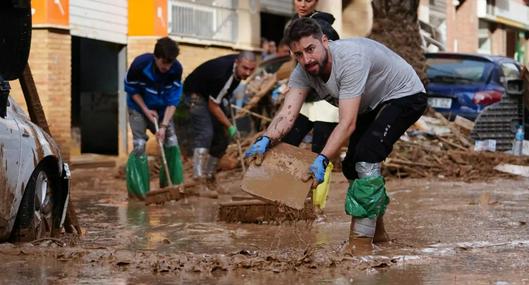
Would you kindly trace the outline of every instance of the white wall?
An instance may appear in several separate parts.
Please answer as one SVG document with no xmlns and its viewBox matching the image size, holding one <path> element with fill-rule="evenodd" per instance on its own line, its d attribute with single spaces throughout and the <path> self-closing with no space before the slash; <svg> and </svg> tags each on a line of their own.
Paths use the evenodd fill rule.
<svg viewBox="0 0 529 285">
<path fill-rule="evenodd" d="M 70 0 L 70 33 L 75 36 L 123 44 L 127 44 L 128 16 L 128 4 L 127 0 Z"/>
</svg>

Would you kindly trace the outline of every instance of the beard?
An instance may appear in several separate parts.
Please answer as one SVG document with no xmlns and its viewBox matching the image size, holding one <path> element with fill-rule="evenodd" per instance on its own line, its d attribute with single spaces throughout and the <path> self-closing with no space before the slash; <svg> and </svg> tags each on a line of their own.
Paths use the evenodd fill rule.
<svg viewBox="0 0 529 285">
<path fill-rule="evenodd" d="M 314 76 L 318 76 L 322 74 L 325 66 L 327 65 L 329 58 L 327 49 L 324 49 L 324 56 L 321 62 L 316 62 L 309 64 L 305 64 L 304 66 L 306 71 L 310 74 Z M 313 71 L 309 69 L 316 65 L 318 65 L 318 69 Z"/>
</svg>

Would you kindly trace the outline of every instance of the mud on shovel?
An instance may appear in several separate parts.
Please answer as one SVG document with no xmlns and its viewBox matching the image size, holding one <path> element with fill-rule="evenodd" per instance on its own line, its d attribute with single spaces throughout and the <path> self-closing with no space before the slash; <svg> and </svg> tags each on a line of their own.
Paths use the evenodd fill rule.
<svg viewBox="0 0 529 285">
<path fill-rule="evenodd" d="M 162 164 L 168 184 L 168 186 L 162 189 L 156 190 L 151 191 L 147 193 L 145 201 L 146 205 L 152 204 L 154 203 L 158 204 L 163 203 L 167 201 L 174 200 L 178 200 L 185 197 L 183 186 L 183 184 L 179 185 L 174 185 L 171 178 L 162 141 L 157 138 L 158 146 L 159 146 L 162 159 Z M 159 130 L 158 121 L 154 120 L 155 130 L 157 134 Z"/>
</svg>

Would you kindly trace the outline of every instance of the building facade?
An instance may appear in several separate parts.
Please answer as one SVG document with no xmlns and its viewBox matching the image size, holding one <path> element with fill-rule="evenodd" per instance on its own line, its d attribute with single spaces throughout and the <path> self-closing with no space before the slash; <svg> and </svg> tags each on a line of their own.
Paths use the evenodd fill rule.
<svg viewBox="0 0 529 285">
<path fill-rule="evenodd" d="M 284 27 L 276 28 L 278 18 L 284 24 L 294 12 L 293 0 L 98 0 L 32 0 L 33 36 L 29 62 L 52 134 L 59 144 L 65 157 L 82 153 L 98 153 L 126 156 L 130 147 L 130 135 L 127 124 L 126 96 L 123 90 L 123 79 L 133 58 L 145 52 L 152 52 L 156 39 L 168 35 L 180 43 L 181 52 L 179 59 L 184 67 L 184 77 L 200 64 L 209 59 L 244 49 L 259 50 L 262 33 L 271 34 L 277 42 Z M 22 92 L 18 82 L 12 82 L 12 96 L 24 106 Z M 321 0 L 324 5 L 335 1 Z"/>
<path fill-rule="evenodd" d="M 61 146 L 65 157 L 82 153 L 99 153 L 126 156 L 131 146 L 127 123 L 126 96 L 123 90 L 123 79 L 133 58 L 145 52 L 152 52 L 156 39 L 165 36 L 169 36 L 179 42 L 181 50 L 179 58 L 184 67 L 184 77 L 200 64 L 209 59 L 243 49 L 258 50 L 262 37 L 279 42 L 284 26 L 294 13 L 293 0 L 57 0 L 33 0 L 33 37 L 29 62 L 53 136 Z M 420 19 L 435 27 L 446 50 L 457 52 L 477 52 L 504 55 L 517 58 L 522 63 L 528 63 L 529 0 L 421 0 L 419 12 Z M 358 34 L 358 30 L 364 30 L 357 21 L 354 27 L 350 27 L 356 18 L 369 18 L 369 0 L 320 0 L 318 8 L 333 14 L 336 18 L 335 29 L 345 37 Z M 18 83 L 13 82 L 13 95 L 19 102 L 24 100 Z"/>
<path fill-rule="evenodd" d="M 522 64 L 527 64 L 529 60 L 528 52 L 529 48 L 529 1 L 525 0 L 422 0 L 419 12 L 421 20 L 425 21 L 436 27 L 441 34 L 447 51 L 455 52 L 478 53 L 500 55 L 514 58 Z"/>
</svg>

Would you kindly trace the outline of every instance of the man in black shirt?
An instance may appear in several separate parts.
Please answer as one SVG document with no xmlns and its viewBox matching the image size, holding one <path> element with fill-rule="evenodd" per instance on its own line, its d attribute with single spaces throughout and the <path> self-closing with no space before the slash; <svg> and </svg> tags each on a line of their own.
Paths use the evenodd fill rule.
<svg viewBox="0 0 529 285">
<path fill-rule="evenodd" d="M 189 108 L 192 125 L 193 143 L 193 177 L 200 182 L 207 182 L 209 190 L 215 190 L 214 177 L 219 160 L 224 153 L 229 143 L 229 139 L 234 137 L 237 133 L 236 127 L 230 123 L 228 117 L 230 105 L 229 100 L 234 89 L 239 85 L 240 81 L 245 79 L 252 74 L 256 66 L 256 57 L 251 51 L 243 51 L 237 54 L 222 56 L 208 61 L 197 67 L 186 79 L 184 85 L 184 92 L 186 100 L 189 104 Z"/>
</svg>

